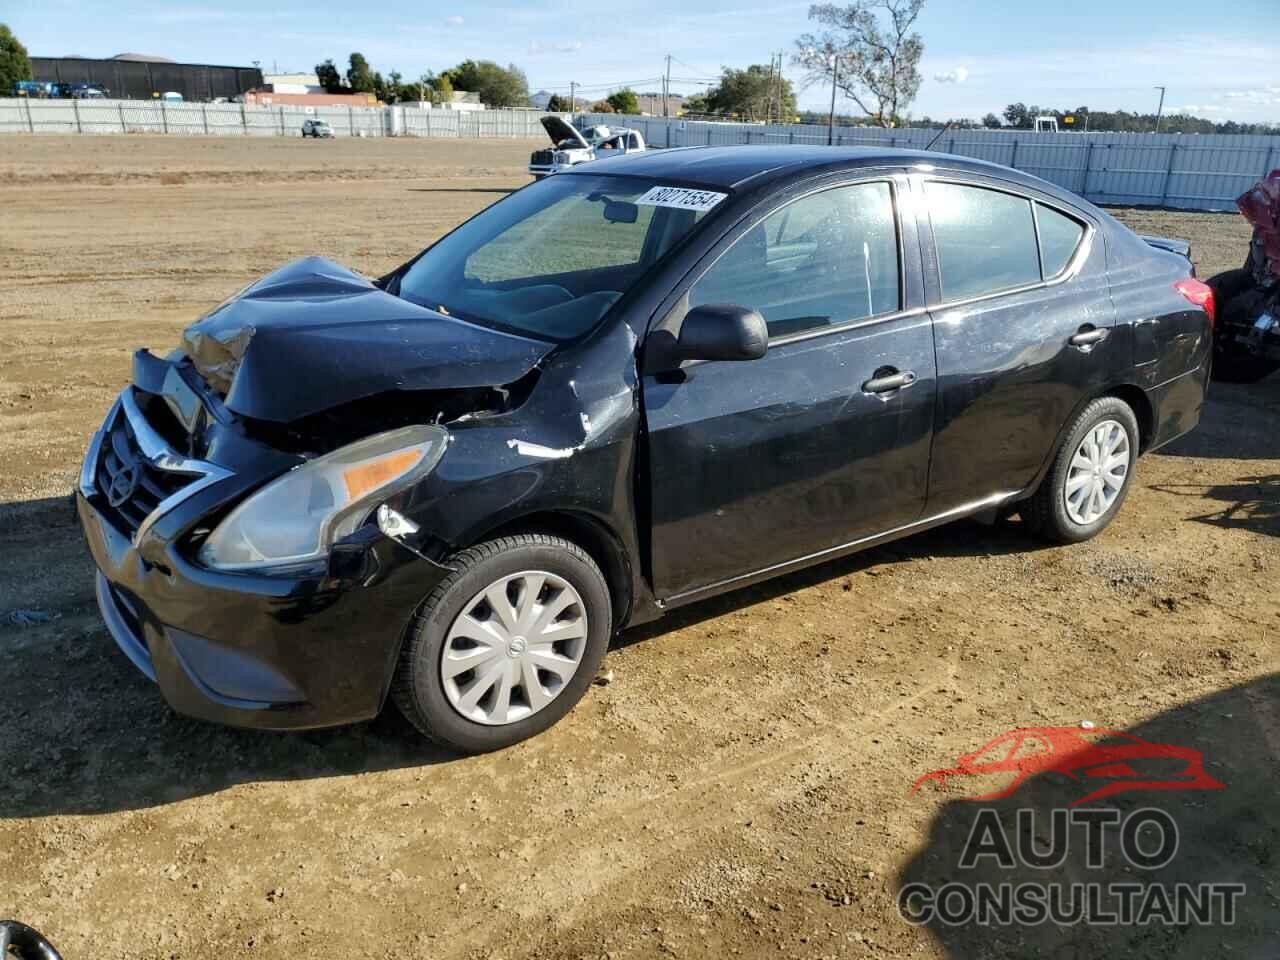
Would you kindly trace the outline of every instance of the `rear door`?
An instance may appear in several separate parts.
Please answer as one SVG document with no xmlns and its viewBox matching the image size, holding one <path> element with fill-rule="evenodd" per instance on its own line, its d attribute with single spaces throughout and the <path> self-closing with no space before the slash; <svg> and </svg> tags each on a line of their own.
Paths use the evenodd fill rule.
<svg viewBox="0 0 1280 960">
<path fill-rule="evenodd" d="M 934 405 L 934 352 L 930 322 L 925 314 L 915 222 L 898 223 L 895 200 L 908 183 L 882 177 L 828 186 L 766 205 L 722 241 L 693 272 L 690 286 L 672 293 L 676 304 L 658 326 L 674 336 L 686 310 L 706 303 L 734 303 L 758 309 L 769 324 L 770 342 L 766 357 L 748 362 L 690 362 L 677 371 L 646 371 L 643 381 L 653 577 L 658 596 L 666 600 L 691 597 L 727 582 L 917 520 L 924 506 Z M 896 374 L 909 374 L 906 385 L 892 386 Z"/>
<path fill-rule="evenodd" d="M 1056 201 L 985 178 L 921 178 L 917 181 L 923 194 L 920 221 L 938 363 L 938 401 L 927 509 L 930 516 L 1001 494 L 1019 492 L 1032 483 L 1053 448 L 1060 431 L 1078 405 L 1104 387 L 1128 359 L 1127 344 L 1114 334 L 1114 310 L 1108 293 L 1104 243 L 1086 214 Z"/>
</svg>

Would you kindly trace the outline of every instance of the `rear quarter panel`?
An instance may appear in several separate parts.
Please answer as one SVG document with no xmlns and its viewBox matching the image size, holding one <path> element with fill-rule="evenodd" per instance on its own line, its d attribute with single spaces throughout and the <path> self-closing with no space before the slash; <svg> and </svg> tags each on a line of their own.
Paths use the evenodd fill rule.
<svg viewBox="0 0 1280 960">
<path fill-rule="evenodd" d="M 1173 286 L 1177 281 L 1192 276 L 1192 266 L 1185 257 L 1152 248 L 1133 235 L 1119 235 L 1109 249 L 1111 290 L 1118 326 L 1130 327 L 1133 350 L 1133 382 L 1147 393 L 1153 409 L 1153 434 L 1147 446 L 1156 446 L 1192 429 L 1198 421 L 1208 380 L 1212 345 L 1212 326 L 1203 310 L 1190 304 Z"/>
</svg>

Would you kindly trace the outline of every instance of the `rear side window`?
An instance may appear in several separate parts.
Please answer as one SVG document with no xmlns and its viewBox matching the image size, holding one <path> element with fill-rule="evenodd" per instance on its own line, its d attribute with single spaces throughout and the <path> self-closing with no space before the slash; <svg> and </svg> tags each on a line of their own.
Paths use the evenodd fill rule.
<svg viewBox="0 0 1280 960">
<path fill-rule="evenodd" d="M 797 199 L 773 211 L 736 241 L 690 289 L 689 306 L 728 302 L 755 309 L 765 318 L 772 339 L 837 325 L 900 309 L 898 244 L 892 192 L 888 182 L 871 182 L 832 188 Z"/>
<path fill-rule="evenodd" d="M 941 275 L 943 299 L 951 301 L 984 295 L 1041 281 L 1041 272 L 1031 200 L 982 187 L 932 181 L 925 184 Z"/>
<path fill-rule="evenodd" d="M 1078 221 L 1037 202 L 1036 207 L 1044 278 L 1049 279 L 1063 272 L 1070 262 L 1084 235 L 1084 226 Z"/>
</svg>

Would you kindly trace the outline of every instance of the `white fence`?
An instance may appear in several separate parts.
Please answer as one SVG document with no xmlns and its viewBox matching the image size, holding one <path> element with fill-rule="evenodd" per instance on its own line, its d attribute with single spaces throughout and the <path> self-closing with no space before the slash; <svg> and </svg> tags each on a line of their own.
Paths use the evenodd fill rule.
<svg viewBox="0 0 1280 960">
<path fill-rule="evenodd" d="M 261 106 L 241 104 L 167 103 L 160 101 L 32 99 L 0 99 L 0 133 L 148 133 L 210 135 L 300 136 L 303 122 L 308 119 L 327 120 L 337 136 L 512 137 L 546 137 L 539 123 L 541 112 L 525 110 L 493 111 L 424 110 L 414 107 L 343 107 Z"/>
<path fill-rule="evenodd" d="M 1270 170 L 1280 166 L 1280 136 L 1036 133 L 1029 131 L 954 130 L 943 133 L 932 149 L 1000 163 L 1037 175 L 1099 203 L 1144 205 L 1207 210 L 1234 210 L 1234 199 Z M 211 135 L 299 136 L 305 119 L 327 120 L 338 136 L 488 137 L 546 139 L 537 110 L 477 111 L 422 110 L 415 107 L 305 107 L 100 100 L 48 100 L 0 99 L 0 133 L 153 133 Z M 637 127 L 652 147 L 788 143 L 827 144 L 826 125 L 770 125 L 607 115 L 584 115 L 582 125 L 601 123 Z M 836 127 L 833 140 L 837 144 L 924 148 L 938 135 L 938 130 Z"/>
<path fill-rule="evenodd" d="M 1031 131 L 949 130 L 938 137 L 938 129 L 886 129 L 836 126 L 833 137 L 834 144 L 924 149 L 937 137 L 932 149 L 1002 164 L 1033 174 L 1101 204 L 1144 205 L 1203 210 L 1235 210 L 1234 200 L 1269 171 L 1280 166 L 1280 136 L 1101 133 L 1036 133 Z M 627 125 L 639 129 L 648 144 L 658 147 L 745 144 L 827 144 L 827 125 L 746 124 L 608 115 L 584 115 L 583 124 Z"/>
</svg>

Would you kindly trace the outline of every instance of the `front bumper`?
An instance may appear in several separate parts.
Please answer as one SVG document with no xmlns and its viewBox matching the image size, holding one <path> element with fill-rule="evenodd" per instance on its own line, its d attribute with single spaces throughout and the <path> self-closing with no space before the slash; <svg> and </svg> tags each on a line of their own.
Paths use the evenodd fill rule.
<svg viewBox="0 0 1280 960">
<path fill-rule="evenodd" d="M 140 671 L 157 683 L 169 705 L 182 714 L 231 725 L 269 729 L 301 729 L 354 722 L 375 716 L 383 706 L 403 637 L 418 605 L 447 571 L 371 528 L 333 554 L 327 571 L 293 577 L 219 573 L 195 565 L 180 548 L 187 532 L 204 518 L 221 485 L 236 486 L 233 473 L 172 506 L 161 505 L 159 516 L 131 535 L 120 529 L 119 519 L 92 482 L 94 471 L 88 469 L 76 497 L 79 518 L 95 564 L 97 601 L 105 623 L 118 646 Z"/>
</svg>

